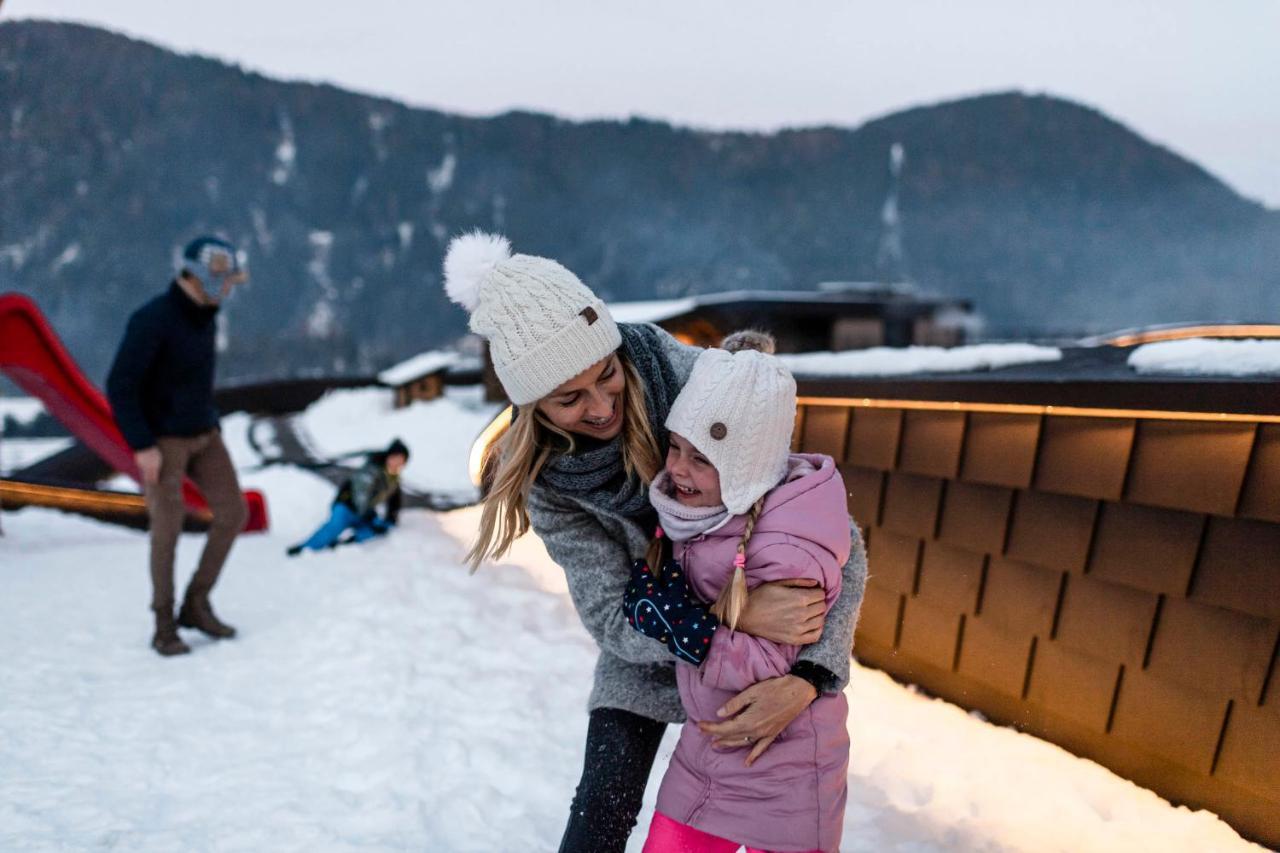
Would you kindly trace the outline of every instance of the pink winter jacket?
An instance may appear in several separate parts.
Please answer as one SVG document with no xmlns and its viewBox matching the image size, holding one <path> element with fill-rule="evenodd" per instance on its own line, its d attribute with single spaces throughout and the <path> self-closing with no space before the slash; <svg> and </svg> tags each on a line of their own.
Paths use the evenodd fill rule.
<svg viewBox="0 0 1280 853">
<path fill-rule="evenodd" d="M 849 741 L 846 728 L 847 704 L 843 693 L 821 695 L 786 728 L 750 768 L 743 765 L 750 749 L 715 750 L 695 721 L 720 721 L 715 712 L 730 698 L 756 682 L 789 673 L 800 647 L 783 645 L 719 627 L 702 666 L 677 663 L 677 678 L 681 699 L 688 717 L 658 794 L 657 809 L 670 818 L 750 847 L 776 851 L 837 850 L 840 840 L 846 796 Z M 746 578 L 749 589 L 765 582 L 798 578 L 816 579 L 824 590 L 828 609 L 840 593 L 841 570 L 849 556 L 851 544 L 844 483 L 830 456 L 793 454 L 787 478 L 768 495 L 746 553 Z M 695 592 L 710 603 L 731 579 L 736 548 L 745 529 L 745 517 L 738 516 L 718 530 L 675 545 L 674 552 Z"/>
</svg>

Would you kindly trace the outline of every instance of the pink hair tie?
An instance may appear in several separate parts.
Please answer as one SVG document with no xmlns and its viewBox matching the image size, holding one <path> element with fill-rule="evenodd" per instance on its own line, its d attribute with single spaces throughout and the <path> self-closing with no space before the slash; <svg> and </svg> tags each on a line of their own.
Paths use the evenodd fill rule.
<svg viewBox="0 0 1280 853">
<path fill-rule="evenodd" d="M 661 526 L 657 526 L 655 530 L 655 538 L 660 539 L 664 537 L 664 532 Z"/>
<path fill-rule="evenodd" d="M 744 553 L 739 553 L 735 555 L 734 564 L 735 568 L 745 568 L 745 564 L 746 560 Z"/>
</svg>

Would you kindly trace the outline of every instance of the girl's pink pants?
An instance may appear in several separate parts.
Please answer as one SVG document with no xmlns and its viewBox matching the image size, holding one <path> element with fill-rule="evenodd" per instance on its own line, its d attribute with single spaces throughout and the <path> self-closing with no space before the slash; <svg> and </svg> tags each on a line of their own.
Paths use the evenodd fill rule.
<svg viewBox="0 0 1280 853">
<path fill-rule="evenodd" d="M 655 812 L 642 853 L 736 853 L 742 844 L 715 836 L 676 821 L 659 812 Z M 746 847 L 747 853 L 770 853 L 756 848 Z M 807 853 L 822 853 L 816 850 Z"/>
</svg>

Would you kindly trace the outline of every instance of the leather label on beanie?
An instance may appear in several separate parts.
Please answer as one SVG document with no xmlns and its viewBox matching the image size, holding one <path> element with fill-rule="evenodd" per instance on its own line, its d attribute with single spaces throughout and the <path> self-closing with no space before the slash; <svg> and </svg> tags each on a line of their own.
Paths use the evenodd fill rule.
<svg viewBox="0 0 1280 853">
<path fill-rule="evenodd" d="M 710 426 L 710 435 L 715 441 L 723 440 L 727 435 L 728 430 L 725 424 L 720 422 L 716 422 Z"/>
<path fill-rule="evenodd" d="M 586 319 L 588 326 L 593 325 L 599 318 L 597 313 L 592 307 L 588 306 L 581 311 L 580 315 Z"/>
</svg>

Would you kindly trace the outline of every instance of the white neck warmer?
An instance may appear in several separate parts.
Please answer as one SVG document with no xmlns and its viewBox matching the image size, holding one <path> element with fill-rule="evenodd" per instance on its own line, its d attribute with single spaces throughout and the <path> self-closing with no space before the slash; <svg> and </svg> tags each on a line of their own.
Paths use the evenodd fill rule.
<svg viewBox="0 0 1280 853">
<path fill-rule="evenodd" d="M 673 496 L 674 486 L 669 474 L 663 469 L 650 485 L 649 500 L 657 513 L 665 536 L 675 542 L 683 542 L 721 526 L 730 517 L 729 510 L 722 504 L 709 507 L 692 507 L 683 505 Z"/>
</svg>

